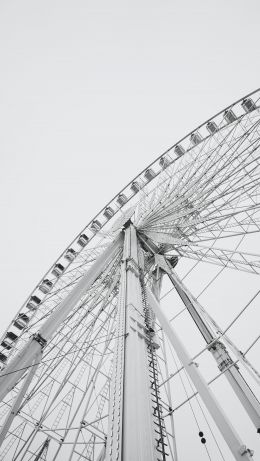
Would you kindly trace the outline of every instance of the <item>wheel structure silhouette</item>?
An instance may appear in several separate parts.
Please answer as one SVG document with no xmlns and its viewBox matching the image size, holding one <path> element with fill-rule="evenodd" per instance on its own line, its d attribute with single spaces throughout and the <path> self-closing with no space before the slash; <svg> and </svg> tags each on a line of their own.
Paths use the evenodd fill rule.
<svg viewBox="0 0 260 461">
<path fill-rule="evenodd" d="M 260 128 L 259 89 L 223 110 L 168 149 L 115 196 L 73 240 L 39 282 L 2 336 L 0 350 L 1 373 L 0 378 L 0 460 L 98 461 L 133 461 L 205 459 L 216 460 L 248 460 L 259 454 L 260 415 L 258 358 L 259 354 L 259 322 L 257 308 L 259 288 L 260 261 L 259 248 Z"/>
</svg>

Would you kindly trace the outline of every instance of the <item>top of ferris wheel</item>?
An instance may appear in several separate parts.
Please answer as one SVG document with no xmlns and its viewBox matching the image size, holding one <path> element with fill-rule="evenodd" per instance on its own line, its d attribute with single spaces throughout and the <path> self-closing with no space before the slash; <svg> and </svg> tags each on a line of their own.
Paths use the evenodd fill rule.
<svg viewBox="0 0 260 461">
<path fill-rule="evenodd" d="M 246 95 L 225 108 L 198 126 L 165 151 L 138 174 L 116 195 L 106 204 L 76 237 L 72 244 L 76 241 L 83 248 L 97 232 L 101 230 L 114 215 L 120 210 L 141 190 L 164 170 L 185 154 L 189 152 L 196 146 L 211 136 L 223 129 L 228 125 L 242 118 L 260 107 L 260 87 L 254 91 Z M 125 211 L 126 216 L 121 216 L 118 221 L 123 224 L 133 215 L 134 211 L 132 207 Z"/>
<path fill-rule="evenodd" d="M 257 90 L 243 97 L 209 119 L 165 151 L 125 186 L 117 195 L 113 197 L 76 237 L 62 253 L 42 278 L 36 287 L 31 293 L 20 309 L 26 308 L 16 318 L 13 325 L 19 330 L 26 328 L 30 320 L 30 314 L 36 310 L 44 301 L 47 294 L 51 292 L 59 278 L 67 271 L 73 261 L 90 242 L 96 236 L 104 234 L 101 229 L 111 221 L 112 226 L 110 232 L 114 233 L 120 230 L 131 220 L 136 208 L 136 203 L 126 209 L 125 205 L 137 196 L 139 192 L 152 182 L 158 176 L 175 162 L 186 154 L 190 152 L 206 140 L 228 127 L 251 115 L 254 111 L 260 107 L 260 89 Z M 1 343 L 5 349 L 11 349 L 11 345 L 16 339 L 17 334 L 10 330 L 4 337 L 4 342 Z M 0 350 L 0 362 L 5 363 L 7 358 Z M 115 219 L 117 213 L 120 213 L 119 217 Z"/>
</svg>

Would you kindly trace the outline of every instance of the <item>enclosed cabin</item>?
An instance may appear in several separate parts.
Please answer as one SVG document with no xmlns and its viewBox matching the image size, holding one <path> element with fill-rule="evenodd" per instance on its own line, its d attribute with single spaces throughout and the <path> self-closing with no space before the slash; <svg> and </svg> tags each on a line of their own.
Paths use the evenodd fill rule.
<svg viewBox="0 0 260 461">
<path fill-rule="evenodd" d="M 218 131 L 218 129 L 217 124 L 213 121 L 209 121 L 206 125 L 206 127 L 209 133 L 212 135 Z"/>
<path fill-rule="evenodd" d="M 241 102 L 242 107 L 246 113 L 250 112 L 256 109 L 256 106 L 254 102 L 251 98 L 245 98 L 242 102 L 242 104 Z"/>
<path fill-rule="evenodd" d="M 39 290 L 40 290 L 45 294 L 47 294 L 51 289 L 53 285 L 53 284 L 50 280 L 46 279 L 44 279 L 39 286 Z"/>
<path fill-rule="evenodd" d="M 17 328 L 17 329 L 22 330 L 27 327 L 27 326 L 29 322 L 29 318 L 26 314 L 22 313 L 20 313 L 14 321 L 13 325 Z"/>
<path fill-rule="evenodd" d="M 170 165 L 171 161 L 170 157 L 166 155 L 165 155 L 161 157 L 159 161 L 159 164 L 162 169 L 164 169 L 168 167 Z"/>
<path fill-rule="evenodd" d="M 190 136 L 190 140 L 193 145 L 194 146 L 198 145 L 202 140 L 203 139 L 200 133 L 197 131 L 198 132 L 193 132 Z"/>
<path fill-rule="evenodd" d="M 114 210 L 109 206 L 107 207 L 106 208 L 104 212 L 104 217 L 108 220 L 112 218 L 114 214 Z"/>
<path fill-rule="evenodd" d="M 136 180 L 134 181 L 133 181 L 130 187 L 130 188 L 134 194 L 138 193 L 141 188 L 141 187 L 140 183 Z"/>
<path fill-rule="evenodd" d="M 7 360 L 7 356 L 5 354 L 1 353 L 0 354 L 0 362 L 3 364 L 5 364 Z"/>
<path fill-rule="evenodd" d="M 145 171 L 144 176 L 147 181 L 148 182 L 152 180 L 156 175 L 152 168 L 149 168 Z"/>
<path fill-rule="evenodd" d="M 122 206 L 127 202 L 127 198 L 126 198 L 125 194 L 122 193 L 118 195 L 117 200 L 118 204 L 121 206 Z"/>
<path fill-rule="evenodd" d="M 52 274 L 57 277 L 60 277 L 64 271 L 64 267 L 61 263 L 57 263 L 52 270 Z"/>
<path fill-rule="evenodd" d="M 227 123 L 231 123 L 235 121 L 236 121 L 237 118 L 234 112 L 230 109 L 229 109 L 224 112 L 224 118 Z"/>
<path fill-rule="evenodd" d="M 16 341 L 17 341 L 18 337 L 16 334 L 11 331 L 8 331 L 4 339 L 0 345 L 8 350 L 10 350 Z"/>
<path fill-rule="evenodd" d="M 30 299 L 26 306 L 29 310 L 34 311 L 37 309 L 41 301 L 37 296 L 33 295 Z"/>
<path fill-rule="evenodd" d="M 184 155 L 185 151 L 185 150 L 182 145 L 178 144 L 180 145 L 176 145 L 174 148 L 174 151 L 177 156 L 180 157 L 183 155 Z"/>
<path fill-rule="evenodd" d="M 66 252 L 64 256 L 69 262 L 71 262 L 76 258 L 77 254 L 77 253 L 74 249 L 70 248 L 66 251 Z"/>
<path fill-rule="evenodd" d="M 98 220 L 94 220 L 90 226 L 90 228 L 94 234 L 95 233 L 98 232 L 101 228 L 101 224 Z"/>
<path fill-rule="evenodd" d="M 77 242 L 82 248 L 86 246 L 89 240 L 89 239 L 85 234 L 81 234 L 77 241 Z"/>
</svg>

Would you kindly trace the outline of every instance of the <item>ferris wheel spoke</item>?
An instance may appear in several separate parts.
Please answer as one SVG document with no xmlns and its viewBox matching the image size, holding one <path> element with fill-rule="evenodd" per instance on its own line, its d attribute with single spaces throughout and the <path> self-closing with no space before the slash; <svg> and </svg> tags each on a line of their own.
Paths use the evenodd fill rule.
<svg viewBox="0 0 260 461">
<path fill-rule="evenodd" d="M 43 309 L 39 308 L 37 314 L 38 315 L 34 315 L 31 321 L 30 329 L 32 329 L 40 325 L 41 325 L 42 321 L 46 319 L 46 317 L 50 315 L 61 301 L 64 299 L 65 295 L 64 296 L 56 298 L 56 300 L 51 304 L 50 304 L 46 302 L 47 306 L 47 311 Z M 26 329 L 23 333 L 23 330 L 20 337 L 20 341 L 25 342 L 27 341 L 29 336 L 27 331 Z M 15 351 L 19 349 L 20 345 L 19 341 L 18 343 L 12 352 L 14 353 Z M 14 354 L 10 354 L 10 358 L 12 355 Z M 90 296 L 92 296 L 91 293 Z"/>
<path fill-rule="evenodd" d="M 184 177 L 187 185 L 189 185 L 190 181 L 190 178 L 196 177 L 193 183 L 195 185 L 196 182 L 204 176 L 206 168 L 210 169 L 214 168 L 214 163 L 211 162 L 208 167 L 208 163 L 209 161 L 207 157 L 208 156 L 203 155 L 204 149 L 200 148 L 199 155 L 196 155 L 192 162 L 193 163 L 188 163 L 188 167 L 185 172 L 189 175 L 186 179 L 184 174 L 181 178 L 183 182 Z M 210 156 L 215 153 L 218 154 L 218 152 L 221 146 L 217 145 L 214 153 L 214 149 Z M 182 192 L 186 192 L 184 188 L 182 183 L 179 183 Z M 196 176 L 197 171 L 199 173 L 199 177 L 197 179 Z M 202 174 L 201 169 L 204 169 L 203 173 Z M 222 156 L 226 155 L 222 152 Z M 192 169 L 192 165 L 194 165 L 194 169 Z M 203 148 L 206 145 L 204 144 Z M 199 161 L 197 160 L 199 157 Z"/>
<path fill-rule="evenodd" d="M 113 313 L 113 309 L 108 317 L 107 317 L 105 322 L 101 324 L 101 325 L 93 337 L 90 337 L 92 331 L 85 331 L 85 327 L 81 337 L 84 341 L 83 345 L 87 340 L 87 345 L 83 347 L 84 354 L 82 356 L 82 350 L 79 346 L 78 342 L 72 344 L 65 354 L 61 354 L 61 358 L 59 358 L 59 353 L 54 355 L 53 363 L 51 363 L 51 368 L 49 364 L 47 370 L 46 368 L 43 376 L 45 382 L 48 376 L 51 380 L 52 378 L 53 369 L 54 370 L 63 363 L 64 359 L 66 363 L 70 364 L 70 365 L 57 392 L 57 397 L 65 384 L 65 382 L 69 380 L 77 368 L 79 363 L 82 362 L 85 367 L 89 366 L 90 367 L 92 366 L 86 358 L 85 356 L 88 349 L 94 351 L 93 342 L 95 345 L 95 341 L 100 331 L 104 329 L 106 322 L 109 321 Z M 37 386 L 31 394 L 31 395 L 36 394 L 39 389 L 42 385 L 44 381 L 37 383 Z M 76 356 L 68 362 L 67 355 L 75 352 Z M 94 328 L 95 318 L 91 326 Z M 103 310 L 103 305 L 100 310 Z M 50 371 L 47 373 L 49 367 Z"/>
<path fill-rule="evenodd" d="M 70 311 L 74 306 L 74 303 L 80 299 L 84 291 L 88 289 L 97 277 L 101 271 L 121 244 L 121 235 L 119 237 L 111 247 L 106 250 L 102 256 L 101 260 L 97 260 L 90 270 L 90 274 L 88 273 L 84 277 L 70 294 L 53 314 L 47 320 L 40 330 L 37 336 L 33 338 L 31 342 L 24 348 L 24 360 L 21 364 L 19 358 L 13 360 L 7 369 L 11 371 L 30 365 L 34 357 L 41 349 L 42 337 L 45 342 L 51 337 L 57 328 L 67 316 Z M 2 387 L 1 397 L 3 398 L 8 391 L 10 386 L 11 386 L 24 374 L 24 370 L 16 372 L 1 377 Z"/>
<path fill-rule="evenodd" d="M 96 370 L 95 366 L 87 366 L 90 364 L 83 362 L 83 371 L 84 373 L 84 369 L 88 368 L 89 370 L 89 377 L 88 381 L 91 381 L 91 373 L 94 374 Z M 56 392 L 55 399 L 59 398 L 60 393 L 66 384 L 67 382 L 67 378 L 66 375 Z M 75 371 L 78 367 L 79 366 L 74 366 L 72 370 L 70 372 L 70 378 L 75 372 Z M 77 378 L 76 385 L 74 382 L 73 386 L 78 386 L 79 379 L 81 379 L 82 375 L 82 371 L 81 371 L 79 376 L 81 377 L 79 378 Z M 49 406 L 49 410 L 53 404 L 54 400 Z M 46 416 L 43 417 L 46 418 L 50 415 L 46 412 Z M 92 354 L 95 354 L 95 350 L 93 347 Z M 104 372 L 101 372 L 102 375 L 104 375 Z M 103 344 L 107 342 L 105 341 L 104 341 Z"/>
<path fill-rule="evenodd" d="M 95 350 L 95 342 L 99 332 L 103 330 L 106 324 L 110 319 L 113 314 L 113 310 L 112 310 L 105 320 L 105 323 L 102 323 L 98 329 L 92 337 L 89 337 L 89 333 L 87 331 L 85 342 L 88 339 L 87 345 L 85 346 L 83 350 L 84 353 L 81 359 L 84 363 L 85 361 L 85 355 L 89 347 L 90 349 L 94 348 Z M 64 382 L 69 379 L 69 378 L 73 373 L 77 366 L 74 365 L 73 367 L 68 370 L 68 374 L 64 377 L 63 382 Z M 77 352 L 79 355 L 82 351 L 78 344 L 76 348 L 75 346 L 74 348 Z M 95 322 L 92 322 L 92 326 L 94 326 Z M 56 368 L 56 364 L 54 364 L 54 368 Z M 103 309 L 103 308 L 104 307 L 100 308 Z M 71 352 L 71 350 L 68 351 Z"/>
<path fill-rule="evenodd" d="M 207 229 L 209 231 L 210 231 L 212 227 L 216 226 L 221 230 L 225 226 L 227 219 L 228 221 L 231 217 L 233 219 L 246 212 L 254 213 L 255 211 L 259 209 L 258 205 L 250 205 L 252 206 L 247 206 L 236 211 L 224 213 L 222 216 L 221 214 L 216 216 L 212 213 L 210 219 L 209 217 L 200 220 L 199 224 L 203 224 L 204 225 L 199 228 L 199 231 Z M 254 222 L 251 224 L 255 224 Z M 237 226 L 237 221 L 236 224 Z"/>
<path fill-rule="evenodd" d="M 169 243 L 174 245 L 173 249 L 176 249 L 181 256 L 188 257 L 197 257 L 202 261 L 208 262 L 218 260 L 220 264 L 226 266 L 242 270 L 248 270 L 258 274 L 260 271 L 260 254 L 248 253 L 239 251 L 235 249 L 233 250 L 229 250 L 225 248 L 221 248 L 214 246 L 207 246 L 192 242 L 185 241 L 181 242 L 176 239 L 172 239 L 166 235 L 160 239 L 158 239 L 157 242 L 164 243 Z M 245 268 L 244 266 L 249 266 Z"/>
<path fill-rule="evenodd" d="M 211 199 L 207 201 L 207 197 L 211 196 L 209 195 L 200 197 L 200 201 L 205 209 L 210 205 L 217 201 L 222 200 L 226 198 L 228 199 L 230 195 L 234 195 L 239 192 L 242 197 L 243 197 L 243 193 L 248 194 L 247 189 L 246 188 L 250 189 L 257 186 L 257 180 L 256 178 L 253 182 L 251 179 L 249 183 L 245 183 L 240 184 L 238 183 L 244 180 L 244 176 L 239 177 L 241 178 L 235 180 L 237 181 L 234 183 L 239 185 L 236 189 L 232 189 L 232 188 L 229 183 L 229 187 L 223 190 L 217 195 L 216 194 L 216 185 L 210 190 L 212 191 L 214 195 Z M 200 203 L 196 201 L 196 205 L 200 210 Z M 229 205 L 231 208 L 231 203 L 229 199 Z"/>
<path fill-rule="evenodd" d="M 216 162 L 217 168 L 210 176 L 204 175 L 205 180 L 209 179 L 214 180 L 218 175 L 222 176 L 225 181 L 228 177 L 228 176 L 236 174 L 239 166 L 245 169 L 245 160 L 251 158 L 253 152 L 256 151 L 259 145 L 259 139 L 254 141 L 257 145 L 250 146 L 251 150 L 252 151 L 248 152 L 247 146 L 241 151 L 234 150 L 232 158 L 228 158 L 224 157 L 225 162 L 223 164 L 219 164 L 219 162 Z M 253 161 L 257 161 L 254 158 Z M 199 178 L 202 179 L 203 177 Z M 253 146 L 253 151 L 252 150 Z M 203 184 L 203 179 L 202 182 Z"/>
<path fill-rule="evenodd" d="M 216 167 L 215 171 L 212 172 L 210 177 L 211 181 L 216 175 L 216 172 L 219 171 L 223 172 L 226 168 L 231 168 L 232 163 L 229 158 L 227 160 L 226 157 L 227 152 L 225 152 L 222 156 L 224 160 L 225 163 L 222 165 L 219 164 L 219 159 L 217 159 L 216 163 L 215 161 Z M 191 185 L 196 186 L 196 182 L 200 187 L 204 187 L 200 183 L 202 179 L 202 184 L 203 182 L 203 177 L 207 179 L 208 180 L 209 179 L 207 175 L 210 170 L 214 168 L 214 163 L 212 166 L 212 162 L 211 162 L 207 171 L 205 171 L 206 167 L 205 165 L 202 173 L 200 172 L 199 176 L 196 180 L 196 176 Z M 237 160 L 241 158 L 241 153 L 238 154 L 240 154 L 239 156 L 235 150 L 234 149 L 235 160 Z M 247 150 L 245 147 L 245 151 L 247 154 Z M 188 181 L 188 183 L 188 188 L 190 185 Z M 253 142 L 259 142 L 259 140 Z M 200 169 L 197 170 L 200 171 Z M 194 176 L 194 171 L 193 174 Z"/>
<path fill-rule="evenodd" d="M 188 216 L 193 214 L 195 207 L 190 202 L 189 206 L 193 209 L 189 210 L 180 212 L 182 213 L 177 213 L 173 211 L 172 218 L 169 214 L 169 210 L 162 215 L 158 217 L 153 217 L 153 224 L 151 221 L 141 227 L 144 229 L 154 228 L 158 223 L 161 228 L 162 222 L 167 223 L 173 222 L 181 218 L 183 219 Z M 228 204 L 230 209 L 232 209 L 232 201 L 238 200 L 246 191 L 249 197 L 249 190 L 254 189 L 255 185 L 251 183 L 237 187 L 237 189 L 233 191 L 229 191 L 227 194 L 226 202 L 224 203 Z M 204 204 L 204 209 L 209 208 L 210 211 L 209 206 L 213 207 L 212 211 L 208 213 L 211 214 L 215 212 L 214 202 L 212 199 L 209 204 Z M 205 221 L 206 217 L 202 218 L 198 218 L 194 221 L 197 225 Z M 216 210 L 223 210 L 223 204 L 220 204 Z M 177 225 L 180 227 L 184 227 L 186 223 L 184 219 L 184 222 Z M 233 197 L 232 199 L 228 196 L 233 193 Z M 225 198 L 225 194 L 221 198 L 223 201 Z M 217 197 L 217 200 L 220 200 L 220 197 Z M 188 221 L 190 225 L 193 223 Z M 250 197 L 252 200 L 252 193 Z M 244 206 L 244 212 L 246 209 Z"/>
<path fill-rule="evenodd" d="M 236 189 L 232 189 L 233 186 L 231 182 L 232 177 L 234 181 L 234 185 L 238 184 L 239 182 L 244 181 L 245 177 L 243 169 L 237 171 L 224 180 L 221 181 L 216 184 L 214 184 L 210 191 L 206 195 L 202 196 L 205 201 L 213 192 L 213 199 L 210 200 L 219 200 L 217 199 L 222 198 L 226 195 L 232 194 L 236 192 Z M 251 160 L 247 165 L 248 166 L 253 165 L 253 167 L 252 172 L 257 169 L 257 168 Z M 216 192 L 217 188 L 221 187 L 222 185 L 222 190 L 220 190 L 220 194 L 216 195 Z M 223 185 L 224 183 L 228 183 L 227 184 L 226 188 L 223 189 Z M 257 179 L 259 179 L 259 175 L 254 181 L 257 185 Z M 253 184 L 251 177 L 249 186 Z M 226 182 L 228 178 L 229 182 Z M 238 176 L 240 173 L 240 177 Z M 239 186 L 238 191 L 240 188 Z M 247 185 L 246 183 L 245 186 Z"/>
<path fill-rule="evenodd" d="M 260 255 L 244 253 L 239 251 L 235 251 L 213 247 L 208 247 L 200 245 L 188 245 L 184 248 L 177 248 L 182 256 L 193 259 L 199 259 L 203 262 L 220 265 L 233 269 L 260 274 Z"/>
<path fill-rule="evenodd" d="M 187 232 L 187 235 L 183 234 L 189 241 L 200 242 L 210 240 L 217 238 L 226 238 L 244 234 L 259 232 L 259 220 L 252 218 L 257 210 L 252 209 L 249 214 L 248 210 L 240 210 L 239 212 L 225 215 L 220 219 L 215 220 L 211 219 L 209 224 L 205 223 L 203 226 L 199 226 L 192 232 Z M 246 216 L 243 219 L 243 214 Z M 247 218 L 250 217 L 250 220 Z"/>
<path fill-rule="evenodd" d="M 94 320 L 92 319 L 86 323 L 88 315 L 94 308 L 98 302 L 100 293 L 95 296 L 95 298 L 92 303 L 89 307 L 87 311 L 80 311 L 85 315 L 81 315 L 74 326 L 72 322 L 72 315 L 62 327 L 57 333 L 55 337 L 54 345 L 52 347 L 53 341 L 51 341 L 46 351 L 44 356 L 45 360 L 48 359 L 47 368 L 46 366 L 42 367 L 44 370 L 45 378 L 48 369 L 52 368 L 52 361 L 47 357 L 51 354 L 54 354 L 54 357 L 61 352 L 65 344 L 70 344 L 72 348 L 75 344 L 78 350 L 78 341 L 81 335 L 79 330 L 78 332 L 77 327 L 81 325 L 82 330 L 84 327 L 84 332 L 87 336 L 89 333 L 88 327 L 93 327 L 95 323 L 98 319 L 99 315 L 94 316 Z M 114 286 L 107 295 L 105 299 L 103 299 L 103 304 L 99 312 L 101 313 L 107 302 L 109 297 L 113 290 Z M 61 332 L 65 329 L 63 328 L 68 329 L 68 321 L 71 325 L 70 333 L 67 332 L 64 334 Z M 73 340 L 74 331 L 76 332 L 77 336 Z M 58 349 L 56 348 L 58 343 Z M 53 366 L 56 367 L 56 364 Z"/>
<path fill-rule="evenodd" d="M 95 397 L 93 402 L 92 396 L 95 389 L 95 383 L 96 383 L 99 371 L 104 360 L 108 359 L 104 357 L 104 353 L 106 349 L 106 343 L 104 347 L 103 353 L 97 365 L 93 374 L 90 382 L 91 386 L 90 386 L 83 412 L 81 423 L 79 428 L 76 433 L 69 459 L 70 460 L 71 460 L 80 434 L 81 428 L 85 426 L 85 422 L 88 414 L 89 408 L 89 407 L 93 406 L 96 400 Z M 111 338 L 107 340 L 110 342 L 112 338 Z"/>
<path fill-rule="evenodd" d="M 227 223 L 229 227 L 229 236 L 233 235 L 236 232 L 231 233 L 231 228 L 239 227 L 244 233 L 246 225 L 249 232 L 248 225 L 253 226 L 253 230 L 259 230 L 258 222 L 254 219 L 252 219 L 254 215 L 258 210 L 258 205 L 248 207 L 248 206 L 241 207 L 230 213 L 229 210 L 218 217 L 212 212 L 211 217 L 200 218 L 196 220 L 196 229 L 191 225 L 191 233 L 188 227 L 182 224 L 174 225 L 171 221 L 167 224 L 158 223 L 158 226 L 145 229 L 142 229 L 146 235 L 151 236 L 151 238 L 160 243 L 176 243 L 185 244 L 185 241 L 190 241 L 190 239 L 197 241 L 217 238 L 213 233 L 211 238 L 206 236 L 199 237 L 206 232 L 225 232 Z M 246 218 L 240 218 L 244 213 L 246 214 Z M 240 217 L 239 221 L 237 221 L 237 217 Z M 250 222 L 247 220 L 250 216 Z M 230 222 L 231 219 L 234 222 Z"/>
<path fill-rule="evenodd" d="M 49 426 L 46 426 L 45 421 L 48 416 L 49 415 L 45 415 L 45 417 L 42 417 L 41 421 L 41 425 L 45 428 L 45 432 L 49 433 L 48 431 L 52 430 L 47 427 Z M 32 435 L 30 439 L 30 444 L 32 443 L 40 429 L 38 428 Z M 69 427 L 68 425 L 68 428 L 64 428 L 63 433 L 64 431 L 68 433 Z M 24 449 L 28 450 L 28 446 L 26 446 L 26 441 L 23 448 Z M 60 432 L 59 430 L 57 434 L 56 434 L 59 438 L 60 440 Z M 86 393 L 86 389 L 84 393 L 83 391 L 83 397 L 85 398 Z M 72 424 L 75 418 L 75 413 L 73 418 L 72 419 L 71 424 Z M 94 373 L 96 373 L 97 372 L 96 367 Z M 59 413 L 59 418 L 61 415 L 59 411 Z M 105 357 L 105 360 L 107 360 L 107 357 Z M 64 436 L 64 440 L 65 438 L 65 437 L 66 433 Z M 91 380 L 88 381 L 91 382 Z M 52 432 L 53 434 L 53 429 Z M 20 459 L 19 457 L 18 459 Z M 63 407 L 64 409 L 64 406 Z M 57 423 L 57 420 L 56 421 Z"/>
</svg>

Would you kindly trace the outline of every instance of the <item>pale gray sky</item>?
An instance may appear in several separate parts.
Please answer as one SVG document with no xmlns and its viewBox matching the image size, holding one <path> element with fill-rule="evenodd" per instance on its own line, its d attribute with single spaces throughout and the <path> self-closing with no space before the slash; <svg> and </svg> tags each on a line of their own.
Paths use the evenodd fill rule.
<svg viewBox="0 0 260 461">
<path fill-rule="evenodd" d="M 46 270 L 74 236 L 118 190 L 165 149 L 219 110 L 258 87 L 260 70 L 259 33 L 260 4 L 258 0 L 180 0 L 95 0 L 0 0 L 0 141 L 1 163 L 0 173 L 1 233 L 1 297 L 2 329 L 6 326 Z"/>
</svg>

